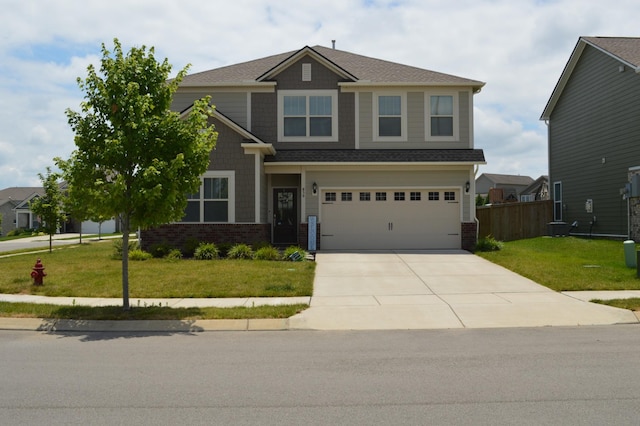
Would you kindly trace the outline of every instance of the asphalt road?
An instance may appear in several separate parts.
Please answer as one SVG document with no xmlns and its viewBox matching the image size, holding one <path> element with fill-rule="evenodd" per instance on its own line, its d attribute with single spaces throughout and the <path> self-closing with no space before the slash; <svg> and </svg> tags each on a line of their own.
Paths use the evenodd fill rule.
<svg viewBox="0 0 640 426">
<path fill-rule="evenodd" d="M 156 425 L 195 424 L 327 425 L 348 424 L 456 424 L 460 425 L 533 424 L 637 424 L 640 415 L 640 331 L 637 325 L 603 327 L 363 332 L 213 332 L 190 334 L 128 334 L 124 333 L 60 334 L 0 331 L 0 423 L 14 425 L 53 424 L 152 424 Z"/>
</svg>

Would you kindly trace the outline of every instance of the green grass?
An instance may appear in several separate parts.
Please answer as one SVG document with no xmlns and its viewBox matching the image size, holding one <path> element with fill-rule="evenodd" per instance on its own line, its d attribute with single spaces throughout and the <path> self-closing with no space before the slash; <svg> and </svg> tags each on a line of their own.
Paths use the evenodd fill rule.
<svg viewBox="0 0 640 426">
<path fill-rule="evenodd" d="M 573 238 L 575 237 L 559 238 L 540 237 L 504 243 L 502 250 L 491 252 L 480 252 L 476 254 L 533 280 L 556 291 L 580 291 L 635 290 L 640 289 L 640 282 L 635 268 L 628 268 L 625 263 L 623 242 L 619 241 Z M 640 310 L 640 299 L 617 299 L 608 301 L 594 300 L 594 302 L 636 311 Z"/>
<path fill-rule="evenodd" d="M 315 267 L 315 262 L 297 262 L 246 260 L 214 260 L 210 261 L 152 259 L 144 261 L 129 261 L 129 298 L 219 298 L 242 297 L 280 297 L 311 296 Z M 122 298 L 122 276 L 121 261 L 112 258 L 113 241 L 102 241 L 56 249 L 51 253 L 47 252 L 0 258 L 0 293 L 17 294 L 32 294 L 50 296 Z M 177 309 L 165 307 L 132 307 L 130 312 L 124 312 L 121 307 L 102 307 L 62 306 L 19 303 L 0 303 L 0 316 L 90 319 L 150 319 L 285 318 L 303 310 L 307 305 L 262 306 L 249 308 L 199 308 Z M 47 275 L 42 286 L 33 286 L 30 274 L 37 258 L 41 259 Z"/>
<path fill-rule="evenodd" d="M 64 306 L 45 304 L 18 303 L 0 302 L 0 316 L 18 318 L 38 318 L 88 320 L 186 320 L 209 319 L 243 319 L 266 318 L 287 318 L 300 312 L 309 306 L 304 304 L 273 306 L 218 308 L 209 307 L 201 308 L 174 308 L 153 306 L 149 307 L 131 307 L 130 311 L 125 311 L 120 307 L 116 306 L 100 307 L 74 306 Z"/>
<path fill-rule="evenodd" d="M 251 260 L 215 260 L 211 261 L 151 259 L 144 261 L 129 261 L 129 297 L 134 298 L 147 298 L 272 297 L 311 296 L 315 264 L 311 262 L 282 262 Z M 91 297 L 122 297 L 122 281 L 121 261 L 112 259 L 113 242 L 105 241 L 67 247 L 47 253 L 0 258 L 0 293 L 19 294 L 35 294 L 49 296 Z M 44 286 L 36 287 L 32 285 L 30 274 L 37 258 L 41 258 L 47 275 L 44 279 Z"/>
<path fill-rule="evenodd" d="M 509 242 L 505 242 L 502 250 L 491 252 L 478 252 L 477 255 L 507 268 L 556 291 L 601 290 L 640 290 L 640 280 L 636 278 L 637 273 L 635 268 L 628 268 L 625 264 L 623 243 L 619 241 L 573 238 L 575 237 L 557 238 L 540 237 Z"/>
</svg>

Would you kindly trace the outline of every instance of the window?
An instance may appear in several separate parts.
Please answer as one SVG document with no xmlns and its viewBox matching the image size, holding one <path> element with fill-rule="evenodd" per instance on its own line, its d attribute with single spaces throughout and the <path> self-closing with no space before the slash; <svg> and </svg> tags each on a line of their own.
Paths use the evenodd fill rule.
<svg viewBox="0 0 640 426">
<path fill-rule="evenodd" d="M 562 221 L 562 183 L 560 182 L 554 182 L 553 201 L 554 199 L 554 221 Z"/>
<path fill-rule="evenodd" d="M 204 175 L 201 179 L 201 186 L 197 192 L 192 194 L 187 194 L 187 206 L 185 210 L 185 214 L 181 221 L 192 223 L 210 223 L 214 222 L 231 223 L 235 222 L 235 212 L 233 200 L 234 188 L 234 172 L 229 172 L 213 173 L 211 172 Z"/>
<path fill-rule="evenodd" d="M 379 94 L 374 96 L 374 140 L 382 141 L 391 140 L 402 140 L 406 139 L 406 98 L 404 94 L 389 93 Z"/>
<path fill-rule="evenodd" d="M 301 91 L 291 90 L 283 90 L 278 92 L 278 112 L 279 116 L 278 141 L 338 141 L 337 112 L 337 91 L 333 90 Z"/>
<path fill-rule="evenodd" d="M 413 201 L 420 201 L 421 199 L 421 192 L 411 192 L 410 195 L 410 200 Z"/>
<path fill-rule="evenodd" d="M 341 195 L 341 201 L 352 201 L 352 193 L 350 192 L 342 192 Z"/>
<path fill-rule="evenodd" d="M 387 200 L 387 196 L 386 192 L 376 192 L 376 201 L 385 201 Z"/>
<path fill-rule="evenodd" d="M 360 192 L 359 199 L 360 197 L 360 201 L 370 201 L 371 199 L 371 193 L 369 192 Z"/>
<path fill-rule="evenodd" d="M 455 193 L 456 192 L 450 191 L 445 191 L 444 194 L 444 200 L 449 201 L 454 201 L 456 200 Z"/>
<path fill-rule="evenodd" d="M 404 201 L 405 199 L 405 192 L 394 192 L 394 200 L 397 201 Z"/>
<path fill-rule="evenodd" d="M 329 192 L 325 193 L 325 201 L 328 202 L 332 202 L 336 201 L 336 193 L 334 192 Z"/>
<path fill-rule="evenodd" d="M 429 192 L 428 195 L 428 200 L 433 201 L 438 201 L 439 199 L 439 192 Z"/>
<path fill-rule="evenodd" d="M 450 94 L 427 94 L 425 95 L 427 116 L 425 121 L 426 127 L 426 139 L 437 141 L 458 140 L 458 117 L 457 113 L 458 107 L 458 99 L 456 95 Z"/>
</svg>

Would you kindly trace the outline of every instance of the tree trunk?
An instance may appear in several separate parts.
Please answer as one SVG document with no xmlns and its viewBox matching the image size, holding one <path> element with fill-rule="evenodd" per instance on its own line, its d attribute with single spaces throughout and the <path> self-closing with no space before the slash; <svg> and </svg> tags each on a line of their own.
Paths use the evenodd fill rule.
<svg viewBox="0 0 640 426">
<path fill-rule="evenodd" d="M 52 234 L 49 234 L 49 251 L 51 254 L 52 250 Z"/>
<path fill-rule="evenodd" d="M 122 258 L 122 277 L 123 299 L 123 310 L 127 311 L 130 309 L 129 300 L 129 294 L 128 271 L 129 227 L 129 217 L 124 215 L 122 222 L 123 230 L 122 228 L 123 235 Z"/>
</svg>

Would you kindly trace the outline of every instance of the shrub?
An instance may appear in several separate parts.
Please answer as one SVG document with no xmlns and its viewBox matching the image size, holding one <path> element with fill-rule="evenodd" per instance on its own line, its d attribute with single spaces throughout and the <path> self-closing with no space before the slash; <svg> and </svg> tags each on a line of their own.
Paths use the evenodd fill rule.
<svg viewBox="0 0 640 426">
<path fill-rule="evenodd" d="M 266 246 L 258 249 L 255 253 L 255 259 L 262 260 L 281 260 L 281 255 L 280 251 L 276 248 L 272 246 Z"/>
<path fill-rule="evenodd" d="M 263 248 L 267 247 L 271 247 L 271 245 L 269 242 L 265 241 L 260 241 L 253 244 L 252 245 L 253 250 L 256 252 Z"/>
<path fill-rule="evenodd" d="M 285 249 L 283 256 L 283 260 L 288 260 L 301 261 L 305 260 L 308 254 L 305 250 L 298 246 L 290 246 Z M 296 252 L 299 255 L 295 255 Z"/>
<path fill-rule="evenodd" d="M 475 251 L 487 252 L 490 251 L 498 251 L 502 249 L 503 245 L 502 241 L 498 241 L 490 235 L 479 239 L 476 245 Z"/>
<path fill-rule="evenodd" d="M 154 258 L 162 258 L 167 256 L 172 249 L 172 248 L 169 244 L 165 243 L 162 243 L 158 244 L 152 244 L 149 251 Z"/>
<path fill-rule="evenodd" d="M 134 249 L 136 250 L 133 250 L 128 253 L 130 261 L 131 260 L 138 261 L 142 261 L 147 260 L 152 258 L 152 254 L 139 249 Z"/>
<path fill-rule="evenodd" d="M 114 252 L 112 257 L 115 259 L 122 258 L 123 244 L 123 240 L 120 238 L 118 238 L 113 241 Z M 128 245 L 128 249 L 129 253 L 135 250 L 140 250 L 139 240 L 129 240 Z"/>
<path fill-rule="evenodd" d="M 230 249 L 232 248 L 233 244 L 229 243 L 219 243 L 217 245 L 219 252 L 219 256 L 222 258 L 226 258 Z"/>
<path fill-rule="evenodd" d="M 253 259 L 253 252 L 250 246 L 246 244 L 236 244 L 229 250 L 227 254 L 227 258 L 232 259 Z"/>
<path fill-rule="evenodd" d="M 12 236 L 18 236 L 24 233 L 24 231 L 22 228 L 18 228 L 12 230 L 7 233 L 7 236 L 11 237 Z"/>
<path fill-rule="evenodd" d="M 210 260 L 217 259 L 219 255 L 218 249 L 214 243 L 200 243 L 194 252 L 194 258 L 198 260 Z"/>
<path fill-rule="evenodd" d="M 182 253 L 187 257 L 193 257 L 195 252 L 195 251 L 201 243 L 197 238 L 192 237 L 188 237 L 185 241 L 182 247 Z"/>
<path fill-rule="evenodd" d="M 183 255 L 181 251 L 178 249 L 173 249 L 169 251 L 165 258 L 171 260 L 178 260 L 182 259 Z"/>
</svg>

